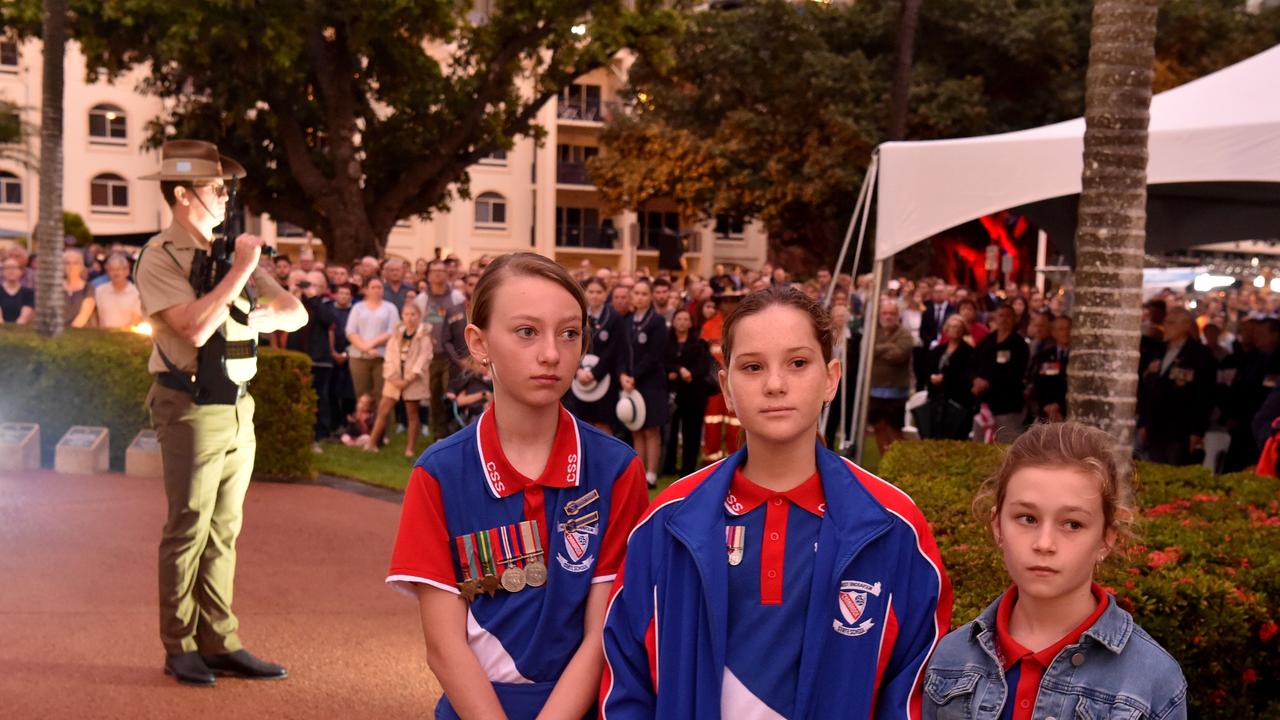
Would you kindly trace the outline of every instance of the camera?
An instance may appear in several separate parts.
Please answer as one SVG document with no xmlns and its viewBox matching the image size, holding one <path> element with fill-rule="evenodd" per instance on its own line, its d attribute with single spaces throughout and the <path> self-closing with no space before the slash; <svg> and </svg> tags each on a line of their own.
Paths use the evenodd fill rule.
<svg viewBox="0 0 1280 720">
<path fill-rule="evenodd" d="M 311 283 L 307 280 L 298 280 L 295 284 L 296 287 L 300 289 L 307 289 L 311 287 Z"/>
</svg>

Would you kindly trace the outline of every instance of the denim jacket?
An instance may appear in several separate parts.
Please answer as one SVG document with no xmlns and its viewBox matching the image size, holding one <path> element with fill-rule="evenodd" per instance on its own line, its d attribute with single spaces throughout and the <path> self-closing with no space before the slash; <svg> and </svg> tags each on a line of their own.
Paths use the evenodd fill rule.
<svg viewBox="0 0 1280 720">
<path fill-rule="evenodd" d="M 1181 720 L 1187 718 L 1186 701 L 1187 685 L 1178 663 L 1157 643 L 1108 595 L 1108 606 L 1094 625 L 1084 632 L 1079 641 L 1064 648 L 1045 671 L 1032 715 L 1034 720 Z M 923 716 L 926 720 L 999 719 L 1005 702 L 1011 700 L 996 640 L 998 598 L 973 621 L 948 634 L 938 646 L 927 666 L 924 689 Z"/>
</svg>

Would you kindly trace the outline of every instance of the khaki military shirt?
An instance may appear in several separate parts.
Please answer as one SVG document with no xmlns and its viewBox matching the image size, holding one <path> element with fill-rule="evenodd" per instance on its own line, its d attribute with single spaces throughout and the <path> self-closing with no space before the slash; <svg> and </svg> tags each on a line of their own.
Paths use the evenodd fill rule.
<svg viewBox="0 0 1280 720">
<path fill-rule="evenodd" d="M 161 351 L 182 371 L 194 373 L 197 365 L 197 348 L 174 331 L 160 314 L 166 309 L 195 301 L 197 296 L 189 281 L 191 265 L 197 250 L 208 249 L 209 245 L 202 239 L 194 237 L 180 225 L 174 223 L 148 241 L 135 268 L 135 278 L 143 313 L 152 327 L 153 349 L 148 366 L 149 372 L 155 374 L 167 372 L 168 368 L 160 356 Z M 254 269 L 250 282 L 256 287 L 260 304 L 268 304 L 278 295 L 286 291 L 260 266 Z"/>
</svg>

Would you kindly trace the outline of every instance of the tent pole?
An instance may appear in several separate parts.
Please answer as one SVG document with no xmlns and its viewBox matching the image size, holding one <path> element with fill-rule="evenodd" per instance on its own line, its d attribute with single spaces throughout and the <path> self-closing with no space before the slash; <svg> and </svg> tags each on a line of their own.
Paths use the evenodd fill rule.
<svg viewBox="0 0 1280 720">
<path fill-rule="evenodd" d="M 878 312 L 886 274 L 891 258 L 875 263 L 871 289 L 871 293 L 864 316 L 864 328 L 858 377 L 858 385 L 854 403 L 855 433 L 855 462 L 862 464 L 865 448 L 867 408 L 871 382 L 872 351 L 874 347 L 878 328 Z"/>
<path fill-rule="evenodd" d="M 1047 250 L 1048 234 L 1042 229 L 1038 231 L 1037 247 L 1036 270 L 1036 286 L 1038 291 L 1043 295 L 1045 291 L 1046 278 L 1043 269 L 1046 265 L 1047 259 Z"/>
<path fill-rule="evenodd" d="M 847 229 L 845 237 L 832 274 L 832 279 L 822 305 L 829 310 L 838 277 L 845 260 L 849 246 L 852 240 L 855 228 L 860 218 L 865 229 L 869 208 L 869 199 L 870 189 L 874 184 L 878 167 L 878 148 L 872 155 L 855 205 L 855 209 Z M 855 263 L 850 275 L 856 280 L 857 264 L 860 258 L 861 246 L 861 235 L 859 247 L 855 253 Z"/>
</svg>

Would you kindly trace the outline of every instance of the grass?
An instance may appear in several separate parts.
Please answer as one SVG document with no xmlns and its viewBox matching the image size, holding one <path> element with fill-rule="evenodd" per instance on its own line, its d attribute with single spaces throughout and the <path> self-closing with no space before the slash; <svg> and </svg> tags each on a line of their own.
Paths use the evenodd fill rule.
<svg viewBox="0 0 1280 720">
<path fill-rule="evenodd" d="M 407 434 L 391 432 L 390 443 L 376 453 L 370 453 L 358 448 L 347 447 L 337 441 L 320 443 L 324 452 L 314 456 L 314 466 L 320 473 L 354 480 L 377 486 L 404 491 L 417 456 L 409 459 L 403 455 Z M 659 492 L 676 480 L 677 476 L 659 476 L 657 488 L 649 491 L 651 499 Z M 417 451 L 419 455 L 429 445 L 419 440 Z"/>
<path fill-rule="evenodd" d="M 324 452 L 314 456 L 314 467 L 321 473 L 360 481 L 372 485 L 399 490 L 405 489 L 416 457 L 410 458 L 403 456 L 407 433 L 391 433 L 389 444 L 376 453 L 367 452 L 359 448 L 346 447 L 340 442 L 325 442 L 321 444 Z M 417 447 L 419 455 L 427 445 L 420 440 Z"/>
</svg>

